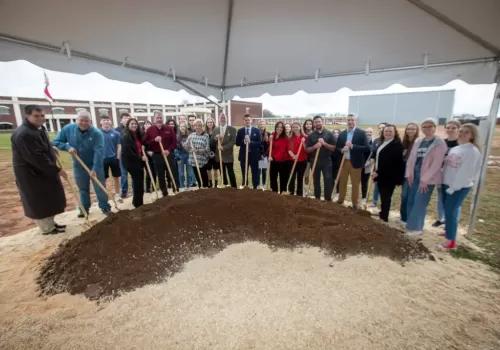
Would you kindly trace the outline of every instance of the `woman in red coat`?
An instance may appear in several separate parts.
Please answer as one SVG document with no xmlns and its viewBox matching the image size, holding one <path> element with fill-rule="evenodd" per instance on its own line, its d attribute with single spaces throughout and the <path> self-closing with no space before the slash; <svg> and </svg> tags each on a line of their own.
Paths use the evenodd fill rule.
<svg viewBox="0 0 500 350">
<path fill-rule="evenodd" d="M 289 187 L 289 191 L 293 196 L 295 193 L 295 183 L 297 180 L 297 195 L 301 197 L 303 196 L 303 183 L 304 175 L 307 165 L 307 154 L 304 147 L 306 139 L 306 136 L 303 134 L 301 124 L 295 121 L 292 125 L 292 134 L 290 142 L 290 148 L 288 152 L 290 157 L 294 162 L 297 158 L 297 162 L 294 171 L 291 175 L 292 176 Z"/>
<path fill-rule="evenodd" d="M 270 172 L 270 182 L 272 191 L 281 193 L 285 191 L 288 180 L 290 170 L 287 163 L 288 151 L 290 148 L 290 141 L 286 134 L 283 122 L 277 122 L 275 126 L 275 131 L 272 135 L 272 152 L 269 159 L 272 162 Z M 278 175 L 280 180 L 279 191 L 278 190 Z"/>
</svg>

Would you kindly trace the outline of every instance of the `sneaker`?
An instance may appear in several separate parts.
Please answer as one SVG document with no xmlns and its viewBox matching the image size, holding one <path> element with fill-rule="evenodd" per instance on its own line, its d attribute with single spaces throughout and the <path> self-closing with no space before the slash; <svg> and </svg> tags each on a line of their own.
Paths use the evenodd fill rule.
<svg viewBox="0 0 500 350">
<path fill-rule="evenodd" d="M 57 228 L 62 229 L 66 229 L 67 225 L 62 225 L 55 223 L 54 227 L 55 226 Z"/>
<path fill-rule="evenodd" d="M 445 224 L 445 222 L 441 220 L 439 220 L 435 221 L 432 225 L 434 227 L 439 227 Z"/>
<path fill-rule="evenodd" d="M 448 249 L 455 249 L 456 247 L 456 241 L 454 240 L 447 240 L 447 241 L 438 245 L 437 248 L 441 250 Z"/>
<path fill-rule="evenodd" d="M 366 199 L 362 199 L 361 204 L 363 207 L 366 206 L 367 202 Z"/>
<path fill-rule="evenodd" d="M 377 203 L 375 202 L 373 202 L 369 207 L 373 209 L 373 208 L 377 208 Z"/>
<path fill-rule="evenodd" d="M 115 200 L 119 203 L 123 203 L 123 200 L 121 195 L 116 194 L 115 196 Z"/>
<path fill-rule="evenodd" d="M 109 216 L 111 212 L 109 209 L 104 209 L 106 210 L 101 210 L 102 214 L 106 215 L 104 216 Z"/>
<path fill-rule="evenodd" d="M 339 194 L 335 194 L 333 198 L 334 203 L 335 202 L 338 202 L 339 196 Z"/>
<path fill-rule="evenodd" d="M 121 195 L 122 200 L 123 199 L 127 198 L 127 192 L 122 192 Z"/>
<path fill-rule="evenodd" d="M 406 233 L 408 236 L 413 237 L 419 236 L 423 234 L 423 231 L 410 231 Z"/>
</svg>

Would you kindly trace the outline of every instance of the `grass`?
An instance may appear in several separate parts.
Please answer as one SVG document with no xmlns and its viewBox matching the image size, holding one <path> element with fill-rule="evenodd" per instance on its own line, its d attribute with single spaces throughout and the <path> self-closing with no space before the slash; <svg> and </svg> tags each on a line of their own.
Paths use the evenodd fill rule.
<svg viewBox="0 0 500 350">
<path fill-rule="evenodd" d="M 499 271 L 500 271 L 500 232 L 498 228 L 500 225 L 500 171 L 497 169 L 488 169 L 486 180 L 478 211 L 476 227 L 476 234 L 466 238 L 484 250 L 484 252 L 478 252 L 462 246 L 451 254 L 456 257 L 479 261 L 484 263 Z M 10 133 L 0 133 L 0 160 L 10 162 L 11 158 Z M 460 224 L 465 227 L 468 223 L 473 196 L 469 195 L 462 208 L 462 214 L 460 220 Z M 437 219 L 437 196 L 435 189 L 428 210 L 428 217 Z M 492 156 L 500 156 L 500 128 L 496 128 L 495 135 L 492 151 Z M 235 147 L 235 164 L 234 168 L 238 185 L 241 185 L 241 171 L 237 159 L 238 147 Z M 71 157 L 65 152 L 60 152 L 61 161 L 66 169 L 71 169 Z M 397 210 L 400 205 L 400 188 L 398 188 L 393 197 L 392 209 Z M 251 174 L 249 174 L 249 183 L 251 183 Z M 328 126 L 330 130 L 335 126 Z"/>
</svg>

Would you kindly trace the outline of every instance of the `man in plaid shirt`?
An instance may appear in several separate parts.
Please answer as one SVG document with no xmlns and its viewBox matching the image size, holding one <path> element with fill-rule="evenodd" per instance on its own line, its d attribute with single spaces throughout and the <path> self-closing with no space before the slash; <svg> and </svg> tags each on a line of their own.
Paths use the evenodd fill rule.
<svg viewBox="0 0 500 350">
<path fill-rule="evenodd" d="M 196 119 L 193 123 L 194 132 L 187 137 L 185 148 L 191 152 L 189 156 L 189 164 L 195 168 L 198 166 L 198 169 L 195 169 L 195 174 L 199 187 L 208 187 L 208 178 L 207 167 L 209 159 L 210 149 L 209 138 L 208 134 L 204 133 L 202 130 L 203 123 L 201 119 Z"/>
</svg>

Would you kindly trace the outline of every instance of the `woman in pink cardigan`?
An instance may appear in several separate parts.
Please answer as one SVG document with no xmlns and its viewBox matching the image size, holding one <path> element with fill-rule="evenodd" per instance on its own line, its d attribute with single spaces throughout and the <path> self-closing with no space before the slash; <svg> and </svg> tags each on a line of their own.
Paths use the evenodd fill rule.
<svg viewBox="0 0 500 350">
<path fill-rule="evenodd" d="M 407 162 L 406 175 L 409 187 L 407 210 L 407 218 L 406 229 L 409 236 L 417 236 L 422 234 L 428 205 L 435 186 L 442 184 L 442 167 L 445 155 L 447 151 L 447 145 L 443 139 L 435 135 L 436 131 L 436 123 L 434 119 L 425 119 L 421 126 L 424 137 L 417 139 L 412 149 L 411 153 Z"/>
</svg>

